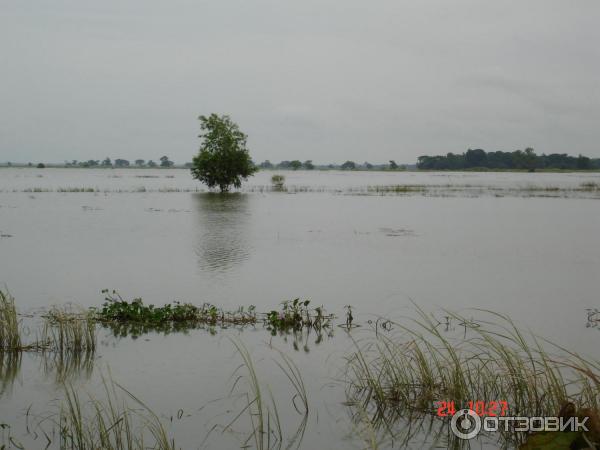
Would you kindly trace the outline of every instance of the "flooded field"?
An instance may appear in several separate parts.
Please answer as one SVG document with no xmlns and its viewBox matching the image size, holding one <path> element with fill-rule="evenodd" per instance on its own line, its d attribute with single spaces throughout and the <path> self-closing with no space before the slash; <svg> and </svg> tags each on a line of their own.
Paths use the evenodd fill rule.
<svg viewBox="0 0 600 450">
<path fill-rule="evenodd" d="M 138 297 L 158 307 L 175 301 L 215 305 L 220 313 L 253 307 L 257 320 L 246 323 L 195 321 L 194 326 L 133 329 L 95 323 L 96 348 L 66 353 L 53 347 L 0 356 L 0 423 L 8 424 L 3 436 L 9 448 L 44 448 L 48 442 L 57 449 L 59 421 L 53 414 L 65 400 L 65 384 L 74 388 L 85 403 L 88 393 L 99 399 L 109 378 L 143 401 L 144 407 L 117 389 L 140 409 L 153 411 L 175 441 L 175 448 L 358 448 L 414 448 L 451 445 L 445 421 L 429 418 L 412 421 L 410 411 L 397 407 L 380 430 L 373 425 L 369 402 L 361 404 L 354 389 L 365 379 L 349 381 L 353 353 L 370 339 L 400 332 L 403 318 L 431 317 L 433 327 L 449 339 L 476 332 L 478 326 L 503 321 L 482 309 L 508 316 L 517 326 L 594 360 L 600 359 L 598 276 L 600 272 L 600 173 L 280 172 L 286 177 L 284 189 L 273 189 L 270 179 L 274 172 L 260 172 L 239 191 L 228 195 L 209 193 L 184 170 L 1 169 L 0 174 L 0 286 L 15 298 L 24 341 L 40 341 L 46 316 L 52 305 L 99 309 L 114 289 L 126 302 Z M 298 298 L 335 316 L 328 327 L 304 326 L 276 329 L 267 313 L 282 310 L 281 302 Z M 243 362 L 247 350 L 263 390 L 265 411 L 271 407 L 267 431 L 256 433 L 258 413 L 248 417 L 252 372 Z M 471 445 L 493 448 L 500 446 L 496 436 Z"/>
</svg>

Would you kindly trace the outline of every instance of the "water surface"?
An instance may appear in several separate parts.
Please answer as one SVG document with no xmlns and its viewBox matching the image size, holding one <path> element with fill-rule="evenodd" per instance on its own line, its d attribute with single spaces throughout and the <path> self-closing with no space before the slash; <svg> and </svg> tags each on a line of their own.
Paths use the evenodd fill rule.
<svg viewBox="0 0 600 450">
<path fill-rule="evenodd" d="M 521 325 L 571 348 L 598 358 L 598 329 L 586 326 L 587 309 L 598 307 L 597 285 L 600 272 L 600 204 L 597 199 L 572 194 L 564 198 L 512 195 L 490 196 L 486 188 L 513 189 L 541 186 L 569 189 L 600 180 L 599 174 L 551 173 L 449 173 L 285 172 L 287 186 L 296 186 L 295 194 L 268 190 L 271 172 L 259 173 L 240 192 L 224 195 L 204 192 L 185 170 L 155 170 L 1 169 L 0 178 L 0 283 L 6 284 L 24 313 L 68 301 L 87 307 L 101 305 L 103 288 L 117 289 L 125 298 L 142 297 L 146 303 L 161 304 L 177 300 L 200 304 L 207 301 L 230 309 L 255 304 L 260 312 L 277 308 L 282 300 L 302 297 L 343 317 L 345 305 L 353 305 L 356 321 L 409 314 L 416 305 L 441 317 L 443 308 L 461 312 L 469 308 L 491 309 L 514 317 Z M 188 415 L 173 426 L 183 438 L 182 448 L 196 448 L 199 420 L 210 429 L 210 420 L 222 411 L 214 407 L 211 414 L 200 406 L 228 391 L 227 378 L 240 362 L 228 337 L 239 336 L 265 365 L 274 358 L 270 343 L 288 352 L 302 369 L 322 420 L 314 420 L 304 448 L 361 448 L 361 443 L 347 434 L 351 428 L 341 405 L 344 393 L 330 385 L 343 368 L 343 355 L 353 346 L 343 330 L 335 329 L 334 336 L 316 344 L 314 335 L 298 341 L 272 338 L 263 330 L 228 329 L 213 335 L 205 330 L 167 336 L 152 334 L 136 339 L 115 339 L 105 329 L 93 372 L 74 377 L 83 389 L 98 389 L 100 366 L 110 366 L 113 376 L 167 417 L 182 408 Z M 56 380 L 38 355 L 24 355 L 17 375 L 0 396 L 0 414 L 18 420 L 31 402 L 43 411 L 47 402 L 60 396 Z M 370 186 L 421 185 L 485 187 L 480 196 L 459 188 L 450 195 L 354 195 Z M 276 391 L 286 392 L 285 379 L 273 369 L 266 378 Z M 93 188 L 94 192 L 57 192 L 74 188 Z"/>
</svg>

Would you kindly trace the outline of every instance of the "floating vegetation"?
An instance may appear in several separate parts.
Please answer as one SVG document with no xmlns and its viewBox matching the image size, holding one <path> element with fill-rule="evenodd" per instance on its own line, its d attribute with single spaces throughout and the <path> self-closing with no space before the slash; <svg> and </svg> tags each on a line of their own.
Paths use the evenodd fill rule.
<svg viewBox="0 0 600 450">
<path fill-rule="evenodd" d="M 306 300 L 302 301 L 298 298 L 291 301 L 286 301 L 282 302 L 282 308 L 280 311 L 274 310 L 268 313 L 266 317 L 267 328 L 274 334 L 278 331 L 285 330 L 299 330 L 303 328 L 312 328 L 318 330 L 331 327 L 331 322 L 334 316 L 325 313 L 323 307 L 309 308 L 310 300 Z"/>
<path fill-rule="evenodd" d="M 380 228 L 380 231 L 386 235 L 386 236 L 393 237 L 414 236 L 415 236 L 415 232 L 413 230 L 402 228 Z"/>
<path fill-rule="evenodd" d="M 580 189 L 586 191 L 593 191 L 600 190 L 600 183 L 592 182 L 584 182 L 586 183 L 581 183 L 579 186 Z"/>
<path fill-rule="evenodd" d="M 102 322 L 134 323 L 155 326 L 164 324 L 177 323 L 185 325 L 201 324 L 218 325 L 238 325 L 255 324 L 257 320 L 255 309 L 252 305 L 246 311 L 243 307 L 233 312 L 227 312 L 207 302 L 200 307 L 187 303 L 176 302 L 159 307 L 144 304 L 141 298 L 137 298 L 130 302 L 125 301 L 114 289 L 111 293 L 106 289 L 102 291 L 106 295 L 103 307 L 96 312 L 95 318 Z"/>
<path fill-rule="evenodd" d="M 385 321 L 396 331 L 387 333 L 376 332 L 376 337 L 356 342 L 357 350 L 347 358 L 347 387 L 348 403 L 367 413 L 371 425 L 376 429 L 384 429 L 402 441 L 405 427 L 397 425 L 407 417 L 436 417 L 436 402 L 451 402 L 458 409 L 468 406 L 470 401 L 506 402 L 511 415 L 532 417 L 555 416 L 567 405 L 573 405 L 573 409 L 597 417 L 600 406 L 600 362 L 589 360 L 533 335 L 525 334 L 506 316 L 488 311 L 480 312 L 486 315 L 486 320 L 475 321 L 449 312 L 447 316 L 459 321 L 466 331 L 464 336 L 449 336 L 440 327 L 441 323 L 419 309 L 419 317 L 402 322 Z M 512 445 L 521 444 L 524 436 L 502 432 L 502 439 Z M 594 442 L 600 442 L 600 423 L 586 436 Z"/>
<path fill-rule="evenodd" d="M 373 186 L 367 186 L 366 191 L 369 193 L 376 193 L 374 194 L 383 193 L 410 193 L 423 192 L 427 190 L 428 186 L 422 185 L 377 185 Z"/>
<path fill-rule="evenodd" d="M 106 294 L 105 302 L 102 308 L 98 312 L 96 317 L 100 320 L 104 321 L 158 323 L 170 321 L 181 322 L 195 320 L 198 308 L 190 304 L 181 304 L 176 301 L 174 305 L 168 304 L 162 307 L 155 307 L 152 305 L 144 305 L 141 298 L 137 298 L 130 302 L 125 301 L 114 289 L 111 293 L 106 289 L 101 292 Z"/>
<path fill-rule="evenodd" d="M 98 192 L 98 188 L 88 187 L 79 187 L 81 188 L 75 187 L 67 187 L 65 188 L 59 188 L 55 191 L 61 193 L 69 193 L 76 192 L 74 193 L 80 192 L 89 193 Z"/>
<path fill-rule="evenodd" d="M 138 187 L 120 188 L 115 189 L 92 187 L 61 187 L 57 188 L 41 187 L 34 187 L 18 189 L 0 189 L 0 193 L 5 193 L 9 192 L 14 193 L 94 193 L 98 194 L 101 193 L 105 194 L 138 193 L 190 193 L 205 192 L 205 190 L 199 187 L 187 188 L 180 188 L 167 186 L 158 188 L 148 188 L 145 186 L 136 186 Z"/>
<path fill-rule="evenodd" d="M 289 332 L 309 328 L 319 332 L 325 329 L 330 329 L 334 316 L 326 313 L 323 307 L 309 308 L 310 301 L 297 299 L 283 302 L 281 310 L 276 310 L 266 313 L 258 313 L 253 305 L 246 308 L 242 306 L 233 311 L 227 311 L 209 303 L 205 303 L 199 307 L 193 304 L 176 302 L 159 307 L 152 305 L 145 305 L 140 297 L 129 302 L 125 300 L 115 291 L 105 289 L 101 292 L 106 295 L 104 304 L 101 309 L 93 310 L 93 317 L 102 324 L 112 329 L 115 335 L 122 336 L 129 334 L 137 336 L 146 332 L 155 331 L 167 333 L 197 328 L 204 325 L 224 327 L 235 326 L 241 327 L 262 324 L 274 335 L 280 332 Z"/>
<path fill-rule="evenodd" d="M 270 185 L 249 185 L 242 188 L 239 192 L 252 193 L 284 192 L 289 194 L 306 193 L 326 193 L 344 195 L 382 195 L 444 197 L 476 197 L 488 195 L 495 197 L 537 197 L 560 198 L 585 198 L 600 199 L 600 184 L 596 182 L 585 182 L 572 186 L 543 185 L 529 184 L 521 186 L 509 186 L 482 184 L 402 184 L 370 185 L 345 187 L 285 184 L 285 177 L 281 175 L 273 175 Z M 187 193 L 207 192 L 204 188 L 192 186 L 183 187 L 165 186 L 159 187 L 133 186 L 125 188 L 117 188 L 79 187 L 59 187 L 58 188 L 40 187 L 0 190 L 0 192 L 49 193 L 55 192 L 66 193 Z M 144 178 L 154 178 L 152 175 Z"/>
<path fill-rule="evenodd" d="M 587 320 L 586 324 L 586 328 L 591 328 L 600 329 L 600 311 L 596 308 L 588 308 L 590 309 L 586 309 Z"/>
</svg>

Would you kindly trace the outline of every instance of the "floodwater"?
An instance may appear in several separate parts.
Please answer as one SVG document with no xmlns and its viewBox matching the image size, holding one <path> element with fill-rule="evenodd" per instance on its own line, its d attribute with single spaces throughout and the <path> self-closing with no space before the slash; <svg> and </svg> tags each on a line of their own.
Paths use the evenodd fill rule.
<svg viewBox="0 0 600 450">
<path fill-rule="evenodd" d="M 578 191 L 578 186 L 600 184 L 598 173 L 471 173 L 283 172 L 289 192 L 275 192 L 269 188 L 271 172 L 258 173 L 239 192 L 223 195 L 206 192 L 185 170 L 1 169 L 0 178 L 0 281 L 13 295 L 22 314 L 34 314 L 51 305 L 72 303 L 86 307 L 102 305 L 101 289 L 115 289 L 125 298 L 143 297 L 145 303 L 162 304 L 178 300 L 198 304 L 209 302 L 228 309 L 253 305 L 261 312 L 279 308 L 280 301 L 301 297 L 343 318 L 345 305 L 352 305 L 356 323 L 410 314 L 416 306 L 441 317 L 445 309 L 470 315 L 468 308 L 488 309 L 509 315 L 522 326 L 578 352 L 598 358 L 599 329 L 587 320 L 589 311 L 599 307 L 598 280 L 600 273 L 600 205 L 597 189 Z M 266 383 L 285 401 L 287 379 L 273 362 L 277 357 L 271 346 L 291 356 L 306 381 L 312 412 L 301 448 L 364 448 L 343 406 L 345 388 L 338 386 L 343 370 L 343 356 L 353 345 L 345 330 L 337 327 L 317 343 L 316 336 L 274 337 L 259 327 L 255 329 L 199 330 L 167 335 L 152 333 L 136 338 L 115 338 L 105 329 L 99 333 L 99 348 L 92 364 L 75 368 L 69 380 L 83 391 L 97 392 L 101 373 L 109 368 L 113 378 L 142 398 L 170 424 L 181 448 L 239 448 L 232 433 L 207 432 L 223 419 L 224 406 L 212 401 L 227 396 L 239 359 L 230 338 L 240 339 L 260 364 Z M 61 396 L 54 369 L 39 354 L 25 354 L 14 377 L 0 383 L 0 422 L 20 424 L 28 408 L 43 414 Z M 435 186 L 425 191 L 380 194 L 374 186 Z M 288 413 L 290 422 L 296 420 L 293 409 Z"/>
</svg>

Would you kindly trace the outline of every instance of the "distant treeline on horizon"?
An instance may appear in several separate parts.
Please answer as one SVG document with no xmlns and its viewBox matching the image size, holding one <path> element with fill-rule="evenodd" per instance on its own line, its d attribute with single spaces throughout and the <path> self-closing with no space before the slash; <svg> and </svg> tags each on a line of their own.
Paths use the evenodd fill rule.
<svg viewBox="0 0 600 450">
<path fill-rule="evenodd" d="M 257 165 L 259 168 L 269 170 L 273 169 L 290 170 L 360 170 L 396 170 L 400 171 L 416 167 L 415 165 L 397 164 L 394 160 L 390 160 L 388 164 L 372 164 L 368 162 L 358 163 L 349 160 L 341 164 L 329 164 L 319 165 L 313 164 L 312 160 L 307 160 L 303 162 L 299 160 L 294 160 L 290 161 L 286 160 L 280 162 L 276 164 L 271 163 L 268 159 Z"/>
<path fill-rule="evenodd" d="M 430 156 L 425 155 L 418 157 L 417 168 L 423 170 L 451 170 L 474 169 L 480 168 L 484 169 L 509 170 L 526 170 L 533 171 L 537 169 L 582 170 L 595 170 L 600 169 L 600 158 L 593 159 L 580 155 L 576 157 L 558 153 L 537 155 L 532 147 L 524 150 L 518 150 L 511 152 L 496 151 L 488 152 L 482 149 L 470 149 L 466 152 L 461 154 L 448 153 L 444 155 Z"/>
<path fill-rule="evenodd" d="M 538 169 L 567 170 L 600 170 L 600 158 L 591 158 L 580 155 L 576 157 L 561 153 L 545 154 L 537 155 L 532 147 L 524 150 L 518 150 L 511 152 L 496 151 L 488 152 L 482 149 L 470 149 L 461 154 L 450 153 L 432 156 L 424 155 L 419 157 L 417 164 L 398 164 L 393 160 L 380 164 L 374 164 L 367 162 L 359 163 L 349 160 L 341 164 L 315 164 L 310 160 L 303 161 L 297 160 L 285 160 L 278 163 L 271 163 L 268 159 L 256 165 L 262 170 L 363 170 L 384 171 L 427 170 L 523 170 L 534 171 Z M 108 157 L 102 160 L 91 160 L 83 161 L 73 160 L 58 164 L 46 163 L 15 163 L 7 162 L 0 165 L 6 167 L 35 167 L 39 168 L 52 167 L 111 168 L 191 168 L 192 162 L 177 165 L 166 156 L 161 156 L 157 161 L 138 159 L 131 161 L 119 158 L 112 160 Z"/>
</svg>

